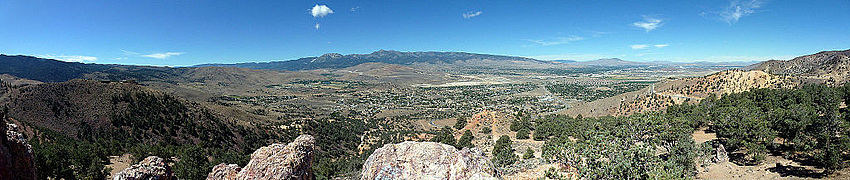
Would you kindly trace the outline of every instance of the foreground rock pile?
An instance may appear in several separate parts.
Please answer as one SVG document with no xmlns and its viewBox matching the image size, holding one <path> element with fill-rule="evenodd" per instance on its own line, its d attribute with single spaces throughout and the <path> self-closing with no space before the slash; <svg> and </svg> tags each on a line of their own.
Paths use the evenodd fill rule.
<svg viewBox="0 0 850 180">
<path fill-rule="evenodd" d="M 113 180 L 175 180 L 177 179 L 174 175 L 169 165 L 165 161 L 164 159 L 156 156 L 149 156 L 143 160 L 138 163 L 127 168 L 118 173 L 113 176 Z"/>
<path fill-rule="evenodd" d="M 314 149 L 315 139 L 309 135 L 301 135 L 292 142 L 286 145 L 280 144 L 273 144 L 259 149 L 252 153 L 250 162 L 244 167 L 240 168 L 235 164 L 220 164 L 214 167 L 212 171 L 207 178 L 209 180 L 230 180 L 235 179 L 239 180 L 248 179 L 300 179 L 307 180 L 314 179 L 311 167 L 314 155 Z"/>
<path fill-rule="evenodd" d="M 381 148 L 375 150 L 364 164 L 361 173 L 361 180 L 384 179 L 447 179 L 451 180 L 460 179 L 498 179 L 498 173 L 485 155 L 476 148 L 469 149 L 465 148 L 459 151 L 454 147 L 449 145 L 431 142 L 403 142 L 398 144 L 388 144 Z"/>
<path fill-rule="evenodd" d="M 23 180 L 36 179 L 36 168 L 34 162 L 32 146 L 28 144 L 27 139 L 18 130 L 16 124 L 5 124 L 5 116 L 2 124 L 0 124 L 0 132 L 4 133 L 5 137 L 0 137 L 0 179 L 18 179 Z"/>
<path fill-rule="evenodd" d="M 499 175 L 493 166 L 481 151 L 475 148 L 459 150 L 452 146 L 433 142 L 405 142 L 397 144 L 388 144 L 373 153 L 364 164 L 361 174 L 361 179 L 367 180 L 380 179 L 498 179 Z M 315 140 L 311 135 L 301 135 L 289 144 L 273 144 L 259 149 L 252 153 L 251 158 L 247 165 L 243 167 L 233 164 L 217 164 L 208 175 L 207 180 L 237 180 L 260 179 L 287 179 L 310 180 L 315 178 L 311 167 L 314 156 Z M 175 179 L 170 168 L 162 158 L 151 156 L 141 162 L 126 169 L 115 175 L 114 180 L 141 179 L 157 179 L 162 180 Z"/>
</svg>

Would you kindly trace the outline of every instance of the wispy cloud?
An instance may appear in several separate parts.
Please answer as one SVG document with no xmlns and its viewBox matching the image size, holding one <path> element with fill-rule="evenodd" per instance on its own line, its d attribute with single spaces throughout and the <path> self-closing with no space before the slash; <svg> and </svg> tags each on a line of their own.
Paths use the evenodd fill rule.
<svg viewBox="0 0 850 180">
<path fill-rule="evenodd" d="M 146 57 L 158 59 L 164 59 L 168 58 L 172 56 L 175 56 L 184 54 L 184 52 L 167 52 L 163 53 L 156 53 L 143 55 L 141 56 Z"/>
<path fill-rule="evenodd" d="M 669 44 L 657 44 L 653 45 L 645 44 L 636 44 L 634 45 L 630 45 L 630 48 L 633 49 L 637 50 L 642 49 L 646 49 L 651 47 L 658 48 L 663 48 L 669 46 Z"/>
<path fill-rule="evenodd" d="M 524 39 L 527 41 L 543 46 L 548 46 L 566 44 L 571 42 L 583 40 L 585 38 L 578 36 L 571 36 L 569 37 L 560 37 L 553 40 L 542 40 Z"/>
<path fill-rule="evenodd" d="M 350 8 L 351 13 L 352 12 L 355 12 L 359 10 L 361 8 L 358 6 L 357 6 Z"/>
<path fill-rule="evenodd" d="M 316 23 L 315 26 L 314 26 L 317 31 L 320 27 L 320 24 L 318 23 Z"/>
<path fill-rule="evenodd" d="M 99 59 L 96 57 L 90 56 L 70 55 L 72 56 L 62 55 L 57 56 L 51 55 L 37 55 L 37 57 L 48 59 L 52 59 L 64 61 L 69 62 L 93 62 L 97 60 Z"/>
<path fill-rule="evenodd" d="M 728 6 L 720 13 L 721 18 L 728 23 L 731 24 L 735 23 L 742 17 L 755 13 L 756 9 L 761 8 L 764 2 L 763 0 L 743 0 L 745 1 L 737 0 L 732 0 Z"/>
<path fill-rule="evenodd" d="M 119 50 L 121 51 L 125 54 L 124 55 L 130 56 L 134 55 L 138 55 L 141 53 L 126 50 L 122 49 Z"/>
<path fill-rule="evenodd" d="M 649 45 L 641 44 L 638 44 L 634 45 L 629 46 L 633 49 L 644 49 L 649 47 Z"/>
<path fill-rule="evenodd" d="M 663 25 L 663 20 L 660 19 L 647 16 L 644 16 L 642 21 L 640 21 L 632 23 L 633 26 L 638 27 L 643 29 L 647 32 L 651 31 Z"/>
<path fill-rule="evenodd" d="M 316 4 L 311 10 L 311 15 L 314 17 L 324 17 L 330 14 L 334 13 L 334 11 L 327 6 L 325 5 L 320 5 Z"/>
<path fill-rule="evenodd" d="M 476 12 L 469 11 L 471 12 L 467 12 L 462 15 L 464 17 L 462 18 L 469 19 L 480 15 L 484 12 L 480 11 L 474 11 Z"/>
</svg>

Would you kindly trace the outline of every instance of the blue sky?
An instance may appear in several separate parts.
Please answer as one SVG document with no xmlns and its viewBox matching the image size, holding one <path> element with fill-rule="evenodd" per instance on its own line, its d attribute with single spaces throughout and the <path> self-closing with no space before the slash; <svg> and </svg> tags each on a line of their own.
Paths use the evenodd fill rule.
<svg viewBox="0 0 850 180">
<path fill-rule="evenodd" d="M 203 1 L 169 0 L 131 1 L 0 0 L 0 54 L 21 54 L 83 62 L 180 66 L 207 63 L 225 63 L 259 61 L 286 60 L 329 53 L 368 53 L 381 49 L 408 51 L 457 51 L 530 57 L 541 59 L 560 59 L 587 60 L 612 57 L 637 61 L 742 61 L 790 58 L 826 50 L 850 49 L 850 0 L 803 1 L 725 0 L 636 1 L 470 1 L 461 0 L 439 1 L 291 1 L 278 0 L 262 1 Z"/>
</svg>

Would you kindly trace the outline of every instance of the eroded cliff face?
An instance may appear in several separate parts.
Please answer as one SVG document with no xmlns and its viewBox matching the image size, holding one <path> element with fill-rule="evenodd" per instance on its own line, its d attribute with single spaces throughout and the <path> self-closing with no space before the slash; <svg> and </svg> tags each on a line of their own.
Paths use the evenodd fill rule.
<svg viewBox="0 0 850 180">
<path fill-rule="evenodd" d="M 374 151 L 364 164 L 361 173 L 361 180 L 386 179 L 498 179 L 499 176 L 494 166 L 489 161 L 482 152 L 475 148 L 470 149 L 466 148 L 459 150 L 452 146 L 444 144 L 432 142 L 403 142 L 398 144 L 388 144 Z"/>
<path fill-rule="evenodd" d="M 25 180 L 36 179 L 36 170 L 32 147 L 27 141 L 23 134 L 18 131 L 18 126 L 14 124 L 6 124 L 6 117 L 2 117 L 2 124 L 0 124 L 0 132 L 2 132 L 6 135 L 0 139 L 0 179 L 8 179 Z"/>
<path fill-rule="evenodd" d="M 164 159 L 156 156 L 149 156 L 138 163 L 127 168 L 121 171 L 113 176 L 113 180 L 175 180 L 178 178 L 175 177 L 171 168 L 165 161 Z"/>
<path fill-rule="evenodd" d="M 309 180 L 314 179 L 314 175 L 312 171 L 312 164 L 314 153 L 315 139 L 309 135 L 301 135 L 292 142 L 288 144 L 273 144 L 259 149 L 252 153 L 250 162 L 244 167 L 240 168 L 234 164 L 220 164 L 214 167 L 212 171 L 208 176 L 207 180 L 230 180 L 235 179 L 239 180 L 256 179 L 288 179 Z"/>
</svg>

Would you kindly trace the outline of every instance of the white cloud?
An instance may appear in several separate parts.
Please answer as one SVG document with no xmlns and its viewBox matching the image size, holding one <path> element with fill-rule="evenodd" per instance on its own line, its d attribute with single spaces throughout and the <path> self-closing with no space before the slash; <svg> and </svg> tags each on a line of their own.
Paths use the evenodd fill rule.
<svg viewBox="0 0 850 180">
<path fill-rule="evenodd" d="M 649 47 L 649 45 L 643 44 L 638 44 L 634 45 L 629 46 L 633 49 L 644 49 Z"/>
<path fill-rule="evenodd" d="M 569 37 L 560 37 L 553 40 L 537 40 L 527 39 L 525 40 L 542 46 L 548 46 L 566 44 L 570 42 L 582 40 L 585 38 L 578 36 L 571 36 Z"/>
<path fill-rule="evenodd" d="M 350 10 L 351 12 L 355 12 L 359 10 L 360 7 L 358 6 L 354 7 L 353 6 Z"/>
<path fill-rule="evenodd" d="M 314 17 L 324 17 L 330 14 L 334 13 L 335 12 L 325 5 L 320 5 L 316 4 L 311 10 L 311 15 Z"/>
<path fill-rule="evenodd" d="M 743 0 L 745 1 L 737 0 L 732 0 L 729 6 L 720 13 L 721 18 L 728 23 L 731 24 L 735 23 L 742 17 L 755 13 L 755 10 L 761 7 L 764 1 L 760 0 Z"/>
<path fill-rule="evenodd" d="M 316 23 L 315 26 L 314 26 L 317 31 L 320 27 L 320 24 L 318 23 Z"/>
<path fill-rule="evenodd" d="M 48 59 L 52 59 L 64 61 L 69 62 L 93 62 L 97 60 L 98 59 L 97 57 L 89 56 L 81 56 L 77 55 L 71 56 L 59 55 L 61 56 L 45 55 L 38 55 L 37 57 Z"/>
<path fill-rule="evenodd" d="M 646 49 L 651 47 L 658 48 L 663 48 L 669 46 L 669 44 L 657 44 L 653 45 L 643 44 L 636 44 L 634 45 L 630 45 L 630 48 L 633 49 L 637 50 L 640 49 Z"/>
<path fill-rule="evenodd" d="M 462 16 L 466 19 L 470 19 L 470 18 L 478 16 L 482 14 L 484 12 L 480 11 L 475 11 L 477 12 L 468 12 L 463 14 Z"/>
<path fill-rule="evenodd" d="M 158 53 L 143 55 L 141 56 L 146 57 L 158 59 L 164 59 L 168 58 L 172 56 L 175 56 L 185 54 L 182 52 L 167 52 L 163 53 Z"/>
<path fill-rule="evenodd" d="M 644 16 L 644 19 L 641 21 L 635 22 L 631 25 L 644 29 L 647 32 L 651 31 L 663 25 L 663 20 L 657 18 L 647 17 L 649 16 Z"/>
</svg>

